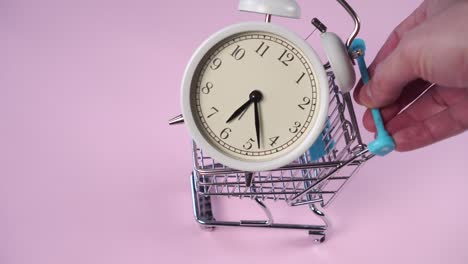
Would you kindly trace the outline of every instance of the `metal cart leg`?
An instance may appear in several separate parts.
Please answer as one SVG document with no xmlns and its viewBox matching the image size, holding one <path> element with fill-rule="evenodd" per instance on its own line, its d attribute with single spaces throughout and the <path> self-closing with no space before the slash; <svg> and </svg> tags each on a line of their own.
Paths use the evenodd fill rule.
<svg viewBox="0 0 468 264">
<path fill-rule="evenodd" d="M 211 197 L 205 195 L 201 195 L 197 193 L 195 188 L 192 188 L 192 194 L 194 213 L 197 221 L 202 229 L 208 231 L 212 231 L 216 228 L 208 224 L 208 223 L 216 221 L 213 216 Z M 193 173 L 191 177 L 192 182 L 192 186 L 195 186 L 195 178 Z"/>
<path fill-rule="evenodd" d="M 325 234 L 328 227 L 328 221 L 323 212 L 317 209 L 311 210 L 322 219 L 325 225 L 314 225 L 292 224 L 288 224 L 274 223 L 271 213 L 264 203 L 257 199 L 254 199 L 258 205 L 262 208 L 268 219 L 269 220 L 257 220 L 253 221 L 251 220 L 229 221 L 219 221 L 214 218 L 210 196 L 206 196 L 198 192 L 196 188 L 196 177 L 194 173 L 192 173 L 191 178 L 192 190 L 193 206 L 195 218 L 197 222 L 203 229 L 211 231 L 218 226 L 243 227 L 257 227 L 279 229 L 287 229 L 306 230 L 313 238 L 315 243 L 321 243 L 325 241 Z"/>
<path fill-rule="evenodd" d="M 315 204 L 310 204 L 309 207 L 311 210 L 313 212 L 319 217 L 321 218 L 328 230 L 329 227 L 330 229 L 330 223 L 329 219 L 325 216 L 324 212 L 318 209 Z M 315 243 L 323 243 L 326 239 L 326 233 L 323 231 L 309 231 L 309 236 L 310 234 L 313 238 Z"/>
<path fill-rule="evenodd" d="M 213 217 L 212 207 L 211 202 L 211 197 L 207 196 L 199 195 L 197 195 L 198 199 L 198 205 L 200 209 L 200 219 L 207 223 L 207 222 L 216 221 Z M 214 226 L 204 225 L 204 224 L 200 226 L 203 230 L 210 231 L 214 231 L 215 227 Z"/>
</svg>

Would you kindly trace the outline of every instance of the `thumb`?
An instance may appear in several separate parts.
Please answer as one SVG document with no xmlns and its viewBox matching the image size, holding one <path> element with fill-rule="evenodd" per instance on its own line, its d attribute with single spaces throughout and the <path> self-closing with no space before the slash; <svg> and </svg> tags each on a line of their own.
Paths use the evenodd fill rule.
<svg viewBox="0 0 468 264">
<path fill-rule="evenodd" d="M 407 54 L 400 45 L 386 60 L 376 66 L 374 73 L 371 80 L 367 84 L 363 86 L 359 94 L 359 99 L 360 103 L 370 108 L 377 108 L 386 106 L 396 101 L 402 92 L 403 89 L 408 83 L 417 78 L 417 76 L 413 70 L 409 61 L 412 59 L 403 54 Z M 405 57 L 406 62 L 402 59 Z"/>
</svg>

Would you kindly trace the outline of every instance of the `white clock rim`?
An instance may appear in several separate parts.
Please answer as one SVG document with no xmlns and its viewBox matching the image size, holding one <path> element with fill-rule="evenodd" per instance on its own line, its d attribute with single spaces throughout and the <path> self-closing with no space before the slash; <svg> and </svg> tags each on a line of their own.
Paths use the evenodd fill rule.
<svg viewBox="0 0 468 264">
<path fill-rule="evenodd" d="M 182 80 L 181 103 L 184 120 L 194 141 L 202 150 L 218 162 L 233 169 L 252 172 L 259 171 L 265 171 L 279 168 L 289 164 L 307 151 L 317 139 L 323 130 L 328 116 L 329 96 L 329 92 L 328 79 L 323 64 L 318 56 L 311 46 L 297 34 L 283 27 L 269 23 L 259 22 L 244 22 L 229 26 L 213 34 L 200 45 L 192 56 L 187 66 Z M 275 159 L 264 161 L 246 161 L 233 158 L 214 147 L 207 141 L 198 128 L 192 110 L 190 99 L 190 93 L 193 77 L 201 61 L 210 50 L 221 41 L 231 36 L 250 31 L 261 31 L 278 35 L 291 42 L 302 51 L 312 65 L 317 76 L 317 86 L 320 90 L 318 111 L 315 124 L 308 133 L 303 141 L 294 149 Z"/>
</svg>

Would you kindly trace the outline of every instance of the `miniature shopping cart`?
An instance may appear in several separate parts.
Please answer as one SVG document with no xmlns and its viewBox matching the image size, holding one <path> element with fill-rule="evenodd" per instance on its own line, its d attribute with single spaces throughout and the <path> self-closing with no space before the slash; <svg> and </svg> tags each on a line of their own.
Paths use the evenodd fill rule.
<svg viewBox="0 0 468 264">
<path fill-rule="evenodd" d="M 320 243 L 325 241 L 326 233 L 329 223 L 323 210 L 334 200 L 345 185 L 359 170 L 364 163 L 378 153 L 363 143 L 356 118 L 350 93 L 343 93 L 336 83 L 335 76 L 330 67 L 326 65 L 328 78 L 330 98 L 327 124 L 318 141 L 321 145 L 312 147 L 309 151 L 287 166 L 270 171 L 256 172 L 243 172 L 226 167 L 205 154 L 203 150 L 193 143 L 193 170 L 191 174 L 191 182 L 194 212 L 196 220 L 204 229 L 211 230 L 220 226 L 243 227 L 256 227 L 304 230 L 313 237 L 314 241 Z M 264 212 L 266 219 L 258 221 L 244 220 L 220 221 L 216 219 L 216 209 L 212 205 L 212 201 L 220 197 L 231 197 L 242 198 L 247 202 L 257 203 Z M 298 206 L 307 207 L 324 222 L 319 225 L 309 225 L 289 223 L 276 223 L 271 212 L 264 202 L 267 200 L 282 202 L 289 206 Z M 355 28 L 347 42 L 347 47 L 351 48 L 350 53 L 358 62 L 364 82 L 368 81 L 367 69 L 363 60 L 364 48 L 362 43 L 351 45 L 359 31 L 360 23 L 355 11 L 343 0 L 337 0 L 352 17 L 355 23 Z M 179 116 L 170 120 L 170 124 L 183 123 L 183 117 Z M 312 23 L 318 28 L 323 28 L 323 24 L 316 17 Z M 393 149 L 387 147 L 384 155 Z M 374 118 L 380 115 L 376 109 Z"/>
</svg>

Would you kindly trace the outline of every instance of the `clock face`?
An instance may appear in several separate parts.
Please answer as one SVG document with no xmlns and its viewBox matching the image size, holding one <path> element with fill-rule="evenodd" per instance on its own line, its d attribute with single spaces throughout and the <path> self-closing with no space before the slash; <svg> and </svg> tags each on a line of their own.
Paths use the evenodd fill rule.
<svg viewBox="0 0 468 264">
<path fill-rule="evenodd" d="M 281 36 L 269 32 L 257 31 L 250 31 L 232 35 L 220 41 L 204 56 L 195 72 L 190 88 L 190 98 L 191 110 L 196 126 L 206 141 L 218 151 L 237 160 L 254 161 L 263 161 L 272 160 L 288 153 L 302 143 L 317 122 L 317 114 L 320 104 L 324 104 L 320 100 L 322 91 L 319 87 L 316 70 L 300 48 Z"/>
</svg>

